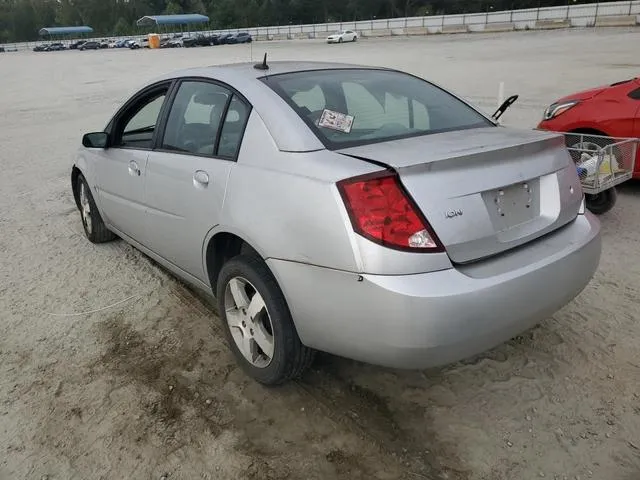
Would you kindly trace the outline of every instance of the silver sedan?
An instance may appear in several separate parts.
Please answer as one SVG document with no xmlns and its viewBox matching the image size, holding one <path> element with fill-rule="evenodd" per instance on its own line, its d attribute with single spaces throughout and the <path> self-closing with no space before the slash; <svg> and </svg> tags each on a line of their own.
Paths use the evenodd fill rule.
<svg viewBox="0 0 640 480">
<path fill-rule="evenodd" d="M 277 384 L 302 374 L 318 350 L 378 365 L 402 368 L 421 368 L 453 362 L 494 347 L 552 315 L 583 290 L 598 267 L 601 249 L 599 222 L 585 210 L 579 178 L 561 136 L 552 133 L 503 128 L 469 104 L 436 85 L 406 73 L 383 68 L 333 64 L 281 62 L 269 65 L 265 62 L 193 69 L 168 74 L 146 85 L 117 111 L 103 131 L 85 134 L 71 173 L 73 191 L 87 238 L 96 244 L 120 237 L 186 281 L 214 295 L 231 349 L 246 372 L 260 383 Z"/>
</svg>

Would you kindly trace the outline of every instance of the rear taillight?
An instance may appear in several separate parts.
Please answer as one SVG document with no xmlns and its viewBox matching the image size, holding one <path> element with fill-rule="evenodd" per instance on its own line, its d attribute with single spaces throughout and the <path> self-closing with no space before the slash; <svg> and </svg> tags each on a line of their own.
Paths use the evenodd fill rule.
<svg viewBox="0 0 640 480">
<path fill-rule="evenodd" d="M 336 184 L 347 209 L 354 231 L 371 241 L 390 248 L 414 252 L 443 252 L 444 248 L 428 223 L 402 185 L 394 172 L 385 171 L 342 180 Z"/>
</svg>

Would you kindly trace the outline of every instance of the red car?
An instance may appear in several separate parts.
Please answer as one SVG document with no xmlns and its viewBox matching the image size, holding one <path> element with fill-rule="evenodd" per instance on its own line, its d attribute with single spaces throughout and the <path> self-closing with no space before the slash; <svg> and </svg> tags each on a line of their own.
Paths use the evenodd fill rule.
<svg viewBox="0 0 640 480">
<path fill-rule="evenodd" d="M 640 138 L 640 78 L 628 80 L 576 93 L 560 99 L 554 103 L 545 110 L 543 119 L 538 128 L 552 131 L 598 135 L 626 138 Z M 599 194 L 587 197 L 587 206 L 595 213 L 603 213 L 613 207 L 616 197 L 616 189 L 610 189 Z M 634 170 L 634 178 L 640 178 L 640 149 L 638 149 Z"/>
</svg>

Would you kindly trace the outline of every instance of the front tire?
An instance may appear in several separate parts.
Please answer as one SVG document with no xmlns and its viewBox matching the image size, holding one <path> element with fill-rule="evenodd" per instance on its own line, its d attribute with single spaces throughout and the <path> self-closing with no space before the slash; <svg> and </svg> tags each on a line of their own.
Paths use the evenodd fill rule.
<svg viewBox="0 0 640 480">
<path fill-rule="evenodd" d="M 338 43 L 343 43 L 343 39 L 341 38 L 339 38 Z"/>
<path fill-rule="evenodd" d="M 617 201 L 617 189 L 614 187 L 594 195 L 585 194 L 586 206 L 588 210 L 597 215 L 601 215 L 610 211 L 615 205 Z"/>
<path fill-rule="evenodd" d="M 240 365 L 247 374 L 260 383 L 267 385 L 277 385 L 300 376 L 312 363 L 315 352 L 301 343 L 283 294 L 274 277 L 263 260 L 255 255 L 242 255 L 233 258 L 224 265 L 218 277 L 217 292 L 218 309 L 229 345 Z"/>
<path fill-rule="evenodd" d="M 105 225 L 97 208 L 88 184 L 82 174 L 79 174 L 77 180 L 78 205 L 85 234 L 89 241 L 93 243 L 103 243 L 114 240 L 117 237 Z"/>
</svg>

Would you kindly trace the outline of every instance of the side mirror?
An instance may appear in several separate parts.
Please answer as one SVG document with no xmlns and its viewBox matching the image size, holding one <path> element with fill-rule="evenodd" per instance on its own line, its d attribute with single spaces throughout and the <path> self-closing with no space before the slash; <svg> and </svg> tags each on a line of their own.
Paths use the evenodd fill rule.
<svg viewBox="0 0 640 480">
<path fill-rule="evenodd" d="M 82 145 L 87 148 L 99 148 L 104 149 L 108 148 L 109 144 L 109 137 L 108 133 L 104 132 L 94 132 L 85 134 L 82 139 Z"/>
</svg>

